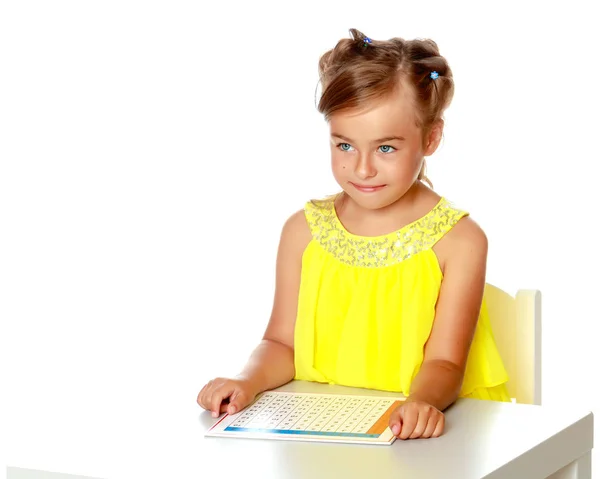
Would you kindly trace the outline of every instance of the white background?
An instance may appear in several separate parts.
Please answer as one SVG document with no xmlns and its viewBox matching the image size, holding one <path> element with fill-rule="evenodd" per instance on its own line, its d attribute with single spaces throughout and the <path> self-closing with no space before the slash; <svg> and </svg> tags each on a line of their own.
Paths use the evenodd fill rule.
<svg viewBox="0 0 600 479">
<path fill-rule="evenodd" d="M 147 457 L 154 440 L 186 427 L 198 435 L 196 395 L 208 378 L 236 373 L 261 336 L 271 308 L 276 250 L 283 221 L 309 199 L 338 191 L 329 171 L 328 128 L 314 107 L 318 57 L 355 27 L 375 39 L 431 37 L 453 68 L 457 93 L 446 115 L 445 141 L 429 161 L 429 174 L 438 192 L 471 212 L 491 240 L 487 280 L 514 294 L 518 288 L 538 288 L 543 292 L 543 403 L 599 410 L 597 379 L 600 354 L 597 344 L 598 251 L 597 142 L 599 99 L 598 35 L 591 2 L 389 2 L 375 1 L 289 2 L 28 1 L 3 2 L 0 8 L 0 303 L 3 400 L 2 446 L 7 464 L 108 477 L 135 477 L 145 457 L 163 465 L 195 451 L 167 448 L 161 457 Z"/>
</svg>

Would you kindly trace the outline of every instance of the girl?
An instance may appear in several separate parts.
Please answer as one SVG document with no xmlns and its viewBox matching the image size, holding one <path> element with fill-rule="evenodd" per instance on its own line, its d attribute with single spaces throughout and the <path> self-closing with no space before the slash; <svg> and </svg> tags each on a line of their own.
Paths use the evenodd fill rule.
<svg viewBox="0 0 600 479">
<path fill-rule="evenodd" d="M 444 429 L 444 410 L 459 397 L 510 401 L 505 386 L 507 376 L 494 342 L 483 300 L 488 239 L 468 213 L 457 208 L 426 185 L 425 157 L 434 154 L 443 135 L 443 113 L 453 98 L 454 85 L 451 70 L 433 40 L 372 40 L 351 28 L 351 39 L 343 39 L 320 58 L 319 71 L 323 89 L 318 108 L 330 125 L 332 172 L 342 191 L 333 197 L 306 203 L 305 208 L 292 215 L 283 227 L 277 259 L 274 307 L 264 337 L 237 378 L 216 378 L 204 386 L 198 396 L 198 404 L 218 416 L 221 412 L 236 413 L 253 401 L 258 393 L 275 388 L 294 379 L 334 383 L 347 386 L 401 392 L 408 398 L 392 414 L 388 425 L 399 439 L 438 437 Z"/>
</svg>

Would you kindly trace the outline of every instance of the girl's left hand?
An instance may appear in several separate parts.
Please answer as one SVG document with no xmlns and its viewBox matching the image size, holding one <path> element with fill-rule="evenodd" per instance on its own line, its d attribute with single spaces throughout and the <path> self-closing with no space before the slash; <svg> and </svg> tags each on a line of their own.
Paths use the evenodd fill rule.
<svg viewBox="0 0 600 479">
<path fill-rule="evenodd" d="M 438 437 L 442 434 L 445 420 L 443 413 L 436 408 L 423 401 L 406 399 L 403 403 L 394 410 L 391 415 L 389 421 L 389 426 L 393 434 L 400 439 L 408 439 Z"/>
</svg>

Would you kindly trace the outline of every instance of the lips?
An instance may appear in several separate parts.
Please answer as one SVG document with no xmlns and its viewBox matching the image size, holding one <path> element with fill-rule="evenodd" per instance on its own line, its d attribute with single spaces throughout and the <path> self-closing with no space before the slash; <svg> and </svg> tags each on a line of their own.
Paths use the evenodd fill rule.
<svg viewBox="0 0 600 479">
<path fill-rule="evenodd" d="M 379 190 L 385 187 L 387 185 L 363 185 L 357 184 L 350 182 L 354 187 L 356 189 L 362 192 L 374 192 Z"/>
</svg>

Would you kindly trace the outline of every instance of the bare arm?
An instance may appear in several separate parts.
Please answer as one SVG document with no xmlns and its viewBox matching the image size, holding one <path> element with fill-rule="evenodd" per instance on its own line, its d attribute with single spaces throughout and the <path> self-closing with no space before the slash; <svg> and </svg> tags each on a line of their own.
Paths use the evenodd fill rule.
<svg viewBox="0 0 600 479">
<path fill-rule="evenodd" d="M 292 348 L 279 342 L 267 339 L 263 339 L 254 350 L 244 368 L 237 378 L 248 381 L 252 386 L 252 390 L 255 394 L 278 387 L 292 380 L 295 374 L 294 361 L 294 352 Z"/>
<path fill-rule="evenodd" d="M 298 211 L 288 219 L 283 228 L 280 241 L 277 258 L 275 295 L 271 317 L 261 342 L 253 352 L 238 378 L 247 380 L 257 394 L 263 391 L 275 388 L 292 380 L 295 376 L 294 357 L 294 330 L 297 310 L 303 252 L 312 238 L 303 211 Z"/>
<path fill-rule="evenodd" d="M 476 223 L 469 218 L 464 218 L 437 246 L 436 252 L 442 263 L 444 275 L 436 308 L 436 314 L 431 333 L 425 348 L 424 361 L 412 385 L 408 401 L 422 401 L 442 411 L 456 400 L 460 391 L 470 347 L 479 315 L 484 289 L 488 246 L 486 236 Z"/>
</svg>

